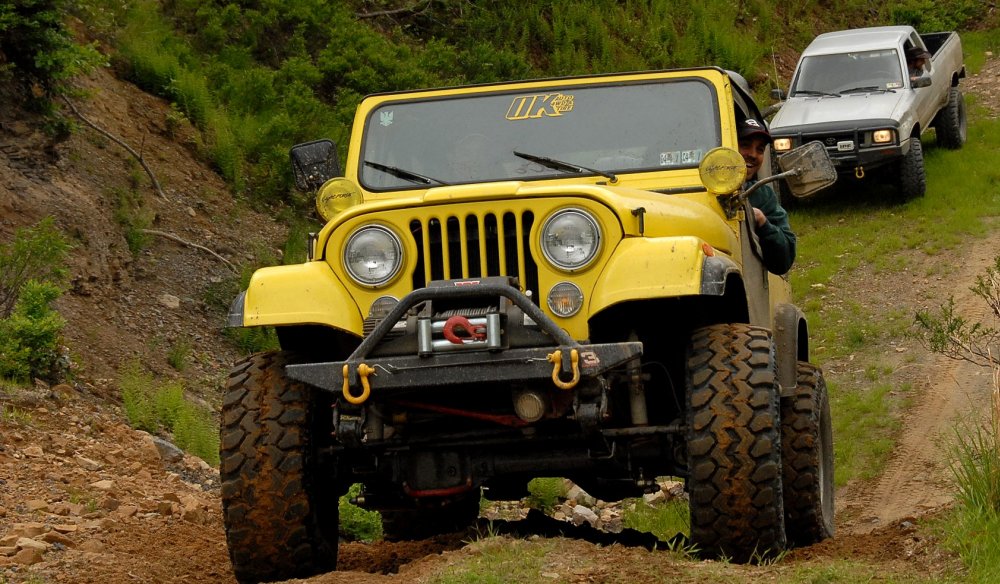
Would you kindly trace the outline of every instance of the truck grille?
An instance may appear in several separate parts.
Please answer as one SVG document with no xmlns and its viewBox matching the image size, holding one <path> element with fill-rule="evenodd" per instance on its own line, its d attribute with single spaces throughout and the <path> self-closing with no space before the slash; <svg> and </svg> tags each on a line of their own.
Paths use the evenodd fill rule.
<svg viewBox="0 0 1000 584">
<path fill-rule="evenodd" d="M 530 290 L 533 301 L 538 302 L 538 276 L 537 265 L 531 256 L 529 239 L 534 216 L 529 210 L 517 213 L 513 212 L 454 215 L 424 219 L 415 219 L 410 222 L 410 231 L 414 238 L 418 252 L 418 261 L 412 277 L 414 289 L 422 288 L 433 280 L 474 278 L 492 276 L 516 276 L 523 290 Z"/>
</svg>

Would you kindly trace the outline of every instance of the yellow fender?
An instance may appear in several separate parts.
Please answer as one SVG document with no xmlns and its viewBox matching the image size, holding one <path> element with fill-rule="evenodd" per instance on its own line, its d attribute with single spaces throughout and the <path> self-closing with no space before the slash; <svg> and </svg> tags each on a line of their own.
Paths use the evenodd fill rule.
<svg viewBox="0 0 1000 584">
<path fill-rule="evenodd" d="M 694 295 L 701 294 L 702 267 L 705 256 L 702 239 L 692 237 L 669 237 L 665 238 L 627 238 L 619 244 L 594 290 L 590 306 L 590 314 L 596 314 L 613 305 L 627 301 Z"/>
<path fill-rule="evenodd" d="M 326 262 L 312 261 L 303 264 L 269 267 L 256 270 L 249 284 L 243 308 L 243 326 L 249 327 L 270 325 L 275 326 L 305 324 L 314 324 L 330 326 L 359 336 L 363 336 L 363 317 L 357 304 Z"/>
</svg>

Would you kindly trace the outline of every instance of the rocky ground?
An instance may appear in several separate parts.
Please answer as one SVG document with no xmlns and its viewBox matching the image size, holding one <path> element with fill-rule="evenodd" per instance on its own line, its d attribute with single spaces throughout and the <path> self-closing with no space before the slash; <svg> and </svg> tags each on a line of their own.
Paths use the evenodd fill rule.
<svg viewBox="0 0 1000 584">
<path fill-rule="evenodd" d="M 40 383 L 29 389 L 0 388 L 0 583 L 232 582 L 219 508 L 217 471 L 198 459 L 180 453 L 167 442 L 127 426 L 121 407 L 116 373 L 124 364 L 136 361 L 159 376 L 181 380 L 189 392 L 211 406 L 218 405 L 223 377 L 240 354 L 220 335 L 224 307 L 210 299 L 230 267 L 194 243 L 237 265 L 265 253 L 279 255 L 285 233 L 273 209 L 256 211 L 234 201 L 219 177 L 194 158 L 194 135 L 167 126 L 168 105 L 103 71 L 82 82 L 90 97 L 75 100 L 81 114 L 142 152 L 164 188 L 161 197 L 121 147 L 84 125 L 66 141 L 55 143 L 43 133 L 34 118 L 13 106 L 10 94 L 0 100 L 0 240 L 9 242 L 14 230 L 50 215 L 74 243 L 71 289 L 58 303 L 68 322 L 64 338 L 75 365 L 70 383 L 51 387 Z M 914 408 L 904 421 L 901 442 L 885 475 L 872 483 L 849 485 L 838 493 L 838 536 L 821 544 L 793 552 L 777 566 L 724 568 L 707 563 L 678 562 L 669 554 L 648 551 L 642 538 L 609 540 L 586 526 L 597 519 L 612 532 L 616 510 L 574 501 L 559 510 L 567 526 L 580 523 L 579 538 L 567 539 L 548 531 L 545 521 L 529 528 L 522 545 L 555 545 L 544 573 L 554 582 L 696 582 L 708 578 L 779 581 L 802 565 L 844 560 L 878 562 L 890 573 L 928 575 L 956 573 L 960 564 L 917 524 L 949 505 L 948 487 L 935 439 L 950 417 L 981 398 L 990 381 L 979 372 L 905 346 L 915 386 Z M 309 582 L 427 581 L 461 559 L 480 553 L 488 541 L 471 544 L 474 532 L 409 543 L 343 544 L 338 572 L 314 578 Z M 927 278 L 919 262 L 948 262 L 955 257 L 914 258 L 913 283 L 883 282 L 866 273 L 830 293 L 844 297 L 883 298 L 916 306 L 943 295 L 987 266 L 1000 241 L 994 236 L 947 278 Z M 143 209 L 152 214 L 151 228 L 175 237 L 154 236 L 143 252 L 133 256 L 113 215 L 123 192 L 140 192 Z M 993 59 L 979 76 L 966 80 L 965 88 L 996 115 L 1000 62 Z M 189 365 L 180 372 L 166 363 L 168 348 L 182 342 L 191 347 Z M 849 380 L 852 364 L 832 362 L 828 377 Z M 959 303 L 973 304 L 967 294 Z"/>
</svg>

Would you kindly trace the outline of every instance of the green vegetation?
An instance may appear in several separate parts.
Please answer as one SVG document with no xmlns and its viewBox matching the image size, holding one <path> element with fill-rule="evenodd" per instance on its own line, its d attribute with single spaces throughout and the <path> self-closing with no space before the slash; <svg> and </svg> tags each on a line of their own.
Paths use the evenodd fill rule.
<svg viewBox="0 0 1000 584">
<path fill-rule="evenodd" d="M 679 534 L 688 536 L 690 527 L 688 503 L 684 500 L 679 498 L 674 498 L 661 505 L 655 506 L 648 505 L 641 499 L 622 501 L 624 511 L 622 517 L 624 527 L 651 533 L 662 541 L 667 541 Z"/>
<path fill-rule="evenodd" d="M 118 375 L 126 417 L 132 427 L 155 434 L 164 431 L 172 433 L 173 443 L 180 448 L 201 458 L 214 466 L 219 463 L 219 444 L 218 427 L 210 412 L 185 398 L 183 384 L 178 381 L 159 381 L 146 371 L 136 362 L 131 362 Z"/>
<path fill-rule="evenodd" d="M 460 563 L 451 565 L 440 574 L 428 581 L 432 584 L 455 584 L 466 583 L 487 584 L 534 583 L 547 581 L 542 575 L 546 554 L 555 546 L 554 542 L 532 543 L 520 540 L 489 535 L 473 544 L 477 554 Z"/>
<path fill-rule="evenodd" d="M 381 516 L 378 512 L 363 509 L 351 503 L 351 499 L 359 495 L 363 486 L 359 483 L 352 485 L 346 494 L 339 498 L 339 529 L 350 540 L 370 542 L 380 540 L 383 535 L 383 530 Z"/>
<path fill-rule="evenodd" d="M 91 31 L 116 47 L 115 65 L 140 86 L 174 103 L 173 124 L 187 119 L 199 130 L 198 148 L 237 191 L 255 200 L 300 202 L 292 192 L 286 153 L 292 144 L 329 136 L 344 148 L 356 105 L 365 94 L 426 87 L 550 76 L 709 65 L 737 70 L 753 82 L 773 71 L 773 53 L 806 45 L 818 29 L 907 22 L 932 28 L 952 29 L 987 18 L 987 7 L 974 0 L 958 0 L 945 6 L 925 0 L 891 0 L 875 6 L 864 0 L 845 0 L 835 12 L 825 11 L 813 0 L 773 8 L 768 2 L 654 0 L 646 3 L 623 3 L 612 0 L 549 0 L 529 4 L 492 1 L 438 0 L 423 3 L 307 0 L 290 7 L 271 3 L 177 0 L 173 2 L 86 0 L 78 12 Z"/>
<path fill-rule="evenodd" d="M 547 513 L 552 511 L 555 507 L 566 494 L 563 478 L 552 478 L 544 477 L 532 479 L 528 484 L 528 489 L 529 495 L 526 501 L 527 506 L 543 511 Z"/>
<path fill-rule="evenodd" d="M 18 230 L 12 243 L 0 246 L 0 378 L 25 381 L 35 378 L 51 381 L 59 380 L 66 372 L 61 359 L 60 339 L 65 320 L 53 309 L 52 304 L 61 294 L 66 271 L 64 265 L 70 246 L 49 217 L 33 227 Z"/>
<path fill-rule="evenodd" d="M 191 357 L 192 345 L 188 339 L 180 339 L 172 344 L 168 350 L 167 355 L 167 362 L 171 367 L 180 372 L 185 370 Z"/>
</svg>

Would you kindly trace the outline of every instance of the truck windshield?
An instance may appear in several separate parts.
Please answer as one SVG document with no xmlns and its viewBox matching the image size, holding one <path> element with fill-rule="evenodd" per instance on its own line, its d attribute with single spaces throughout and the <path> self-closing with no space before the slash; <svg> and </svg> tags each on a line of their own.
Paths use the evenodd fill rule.
<svg viewBox="0 0 1000 584">
<path fill-rule="evenodd" d="M 899 56 L 895 49 L 882 50 L 811 56 L 804 57 L 799 67 L 799 71 L 791 91 L 791 95 L 818 95 L 848 93 L 864 88 L 872 90 L 891 90 L 903 88 L 902 71 Z"/>
<path fill-rule="evenodd" d="M 404 190 L 439 185 L 508 180 L 532 180 L 566 177 L 567 170 L 514 154 L 524 152 L 580 167 L 579 175 L 664 170 L 697 166 L 706 151 L 721 145 L 720 110 L 713 85 L 701 79 L 688 78 L 629 84 L 551 87 L 539 90 L 501 91 L 429 100 L 387 102 L 371 112 L 366 125 L 358 171 L 360 182 L 369 190 Z"/>
</svg>

